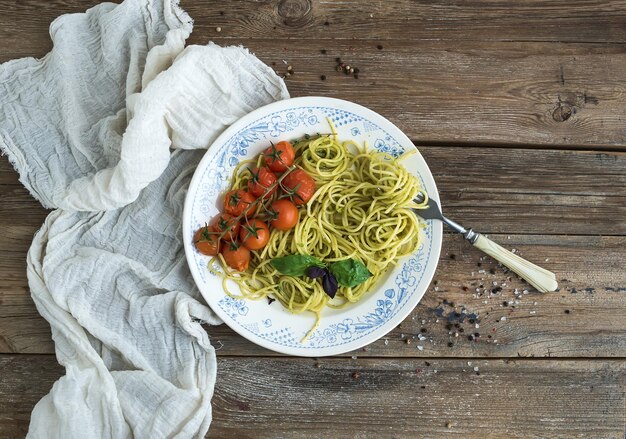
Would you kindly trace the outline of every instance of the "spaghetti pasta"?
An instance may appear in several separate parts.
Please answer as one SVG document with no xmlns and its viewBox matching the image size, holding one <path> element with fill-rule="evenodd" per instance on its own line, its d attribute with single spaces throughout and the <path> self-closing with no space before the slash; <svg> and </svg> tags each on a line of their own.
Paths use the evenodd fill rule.
<svg viewBox="0 0 626 439">
<path fill-rule="evenodd" d="M 317 189 L 305 208 L 300 209 L 298 224 L 289 231 L 273 230 L 268 243 L 261 251 L 253 251 L 248 271 L 240 272 L 231 270 L 220 255 L 212 259 L 210 266 L 215 271 L 224 273 L 223 285 L 225 292 L 233 297 L 257 300 L 270 296 L 280 301 L 283 306 L 293 313 L 312 312 L 317 316 L 316 323 L 307 336 L 318 326 L 321 312 L 325 307 L 339 308 L 358 301 L 380 280 L 381 276 L 403 256 L 413 253 L 420 245 L 420 221 L 411 209 L 423 207 L 427 200 L 419 205 L 414 201 L 419 192 L 424 193 L 417 179 L 399 164 L 400 160 L 382 152 L 368 150 L 366 145 L 360 145 L 351 140 L 340 142 L 333 128 L 333 134 L 308 137 L 292 143 L 296 152 L 295 165 L 304 170 L 316 181 Z M 283 276 L 271 263 L 272 259 L 292 254 L 312 255 L 328 263 L 351 258 L 362 262 L 372 274 L 366 281 L 352 288 L 340 286 L 335 297 L 331 299 L 317 280 L 304 276 Z M 254 163 L 262 165 L 259 159 L 239 163 L 231 181 L 233 189 L 245 188 L 251 175 L 244 168 Z M 227 289 L 228 280 L 237 282 L 240 291 L 236 294 Z"/>
</svg>

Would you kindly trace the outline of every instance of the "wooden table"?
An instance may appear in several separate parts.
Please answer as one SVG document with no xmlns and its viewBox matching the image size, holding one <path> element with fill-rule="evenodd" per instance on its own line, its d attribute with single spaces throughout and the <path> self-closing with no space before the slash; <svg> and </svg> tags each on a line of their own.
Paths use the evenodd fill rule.
<svg viewBox="0 0 626 439">
<path fill-rule="evenodd" d="M 370 107 L 391 119 L 415 141 L 432 169 L 447 213 L 557 273 L 560 291 L 540 295 L 452 234 L 446 234 L 436 277 L 418 308 L 393 332 L 364 349 L 338 357 L 315 360 L 280 356 L 251 344 L 224 326 L 209 329 L 219 354 L 219 371 L 213 403 L 214 417 L 208 438 L 475 437 L 625 438 L 626 309 L 626 3 L 617 1 L 507 0 L 364 1 L 308 0 L 206 2 L 186 0 L 181 4 L 196 21 L 189 43 L 243 44 L 282 75 L 292 66 L 293 74 L 285 78 L 292 96 L 319 95 L 348 99 Z M 33 235 L 48 213 L 25 191 L 6 159 L 0 162 L 0 437 L 21 437 L 26 432 L 32 407 L 64 372 L 56 362 L 48 323 L 39 316 L 30 297 L 25 272 L 25 256 Z M 50 48 L 48 25 L 58 14 L 83 11 L 97 0 L 0 1 L 0 61 L 27 56 L 43 56 Z M 337 57 L 360 70 L 358 79 L 335 71 Z M 462 309 L 479 314 L 479 325 L 453 320 Z"/>
</svg>

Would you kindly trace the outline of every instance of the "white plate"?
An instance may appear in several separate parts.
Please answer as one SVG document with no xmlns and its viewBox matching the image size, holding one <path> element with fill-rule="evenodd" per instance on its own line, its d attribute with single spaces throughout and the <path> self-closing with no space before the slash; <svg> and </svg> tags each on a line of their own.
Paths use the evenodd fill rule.
<svg viewBox="0 0 626 439">
<path fill-rule="evenodd" d="M 270 305 L 266 299 L 258 301 L 232 299 L 222 291 L 222 279 L 207 270 L 209 258 L 197 252 L 191 241 L 195 230 L 218 214 L 221 195 L 228 187 L 228 182 L 235 166 L 242 160 L 254 157 L 269 145 L 270 141 L 291 140 L 310 134 L 330 132 L 326 117 L 332 120 L 341 139 L 353 139 L 359 142 L 368 142 L 369 147 L 396 155 L 415 148 L 409 138 L 387 119 L 364 107 L 347 101 L 321 97 L 302 97 L 277 102 L 254 111 L 236 122 L 217 138 L 198 165 L 187 193 L 183 219 L 185 253 L 193 277 L 207 303 L 232 329 L 251 341 L 268 349 L 290 355 L 317 357 L 344 353 L 359 348 L 380 338 L 399 324 L 419 302 L 433 277 L 438 261 L 442 239 L 442 226 L 440 222 L 428 221 L 419 250 L 414 254 L 401 260 L 397 267 L 389 272 L 369 294 L 359 302 L 338 310 L 328 308 L 323 312 L 320 325 L 307 341 L 300 343 L 303 337 L 316 322 L 313 313 L 291 314 L 277 300 Z M 418 177 L 429 195 L 438 201 L 438 193 L 431 172 L 419 152 L 403 161 L 403 165 Z"/>
</svg>

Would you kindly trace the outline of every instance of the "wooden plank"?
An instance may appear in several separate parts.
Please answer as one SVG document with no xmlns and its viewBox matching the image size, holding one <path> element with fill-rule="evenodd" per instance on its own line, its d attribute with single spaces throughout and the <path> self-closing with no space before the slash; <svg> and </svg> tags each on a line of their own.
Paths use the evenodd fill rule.
<svg viewBox="0 0 626 439">
<path fill-rule="evenodd" d="M 460 0 L 419 1 L 403 0 L 391 2 L 377 1 L 360 2 L 357 9 L 350 2 L 298 0 L 268 1 L 251 3 L 244 0 L 230 1 L 227 6 L 208 8 L 201 3 L 187 2 L 181 3 L 195 20 L 194 31 L 206 38 L 226 37 L 235 39 L 250 38 L 292 38 L 296 35 L 308 39 L 365 39 L 382 42 L 390 39 L 411 40 L 512 41 L 609 42 L 622 42 L 626 40 L 626 5 L 613 1 L 580 1 L 572 4 L 562 0 L 553 2 L 546 0 L 521 1 L 493 0 L 464 1 Z"/>
<path fill-rule="evenodd" d="M 324 360 L 317 369 L 314 361 L 289 359 L 274 360 L 222 359 L 218 367 L 219 373 L 214 399 L 214 421 L 208 437 L 288 437 L 299 438 L 322 437 L 376 437 L 405 438 L 446 436 L 483 438 L 520 437 L 582 438 L 597 437 L 621 439 L 624 432 L 624 362 L 487 361 L 443 360 L 431 361 L 429 367 L 422 361 L 398 360 Z"/>
<path fill-rule="evenodd" d="M 448 142 L 480 143 L 491 146 L 500 146 L 504 143 L 524 145 L 563 145 L 586 148 L 624 148 L 625 138 L 622 127 L 626 112 L 622 82 L 618 79 L 626 67 L 626 48 L 618 45 L 530 43 L 481 43 L 425 41 L 417 45 L 413 42 L 395 41 L 387 43 L 384 50 L 378 50 L 375 44 L 363 41 L 322 41 L 316 46 L 306 39 L 282 41 L 266 40 L 244 41 L 249 49 L 283 75 L 286 71 L 285 59 L 295 73 L 286 80 L 292 96 L 318 95 L 336 97 L 360 103 L 382 114 L 398 125 L 408 136 L 419 143 Z M 335 71 L 337 57 L 359 70 L 359 80 Z M 231 40 L 215 40 L 224 44 Z M 320 49 L 328 51 L 321 55 Z"/>
<path fill-rule="evenodd" d="M 626 33 L 624 3 L 588 1 L 562 9 L 548 0 L 512 3 L 507 1 L 419 3 L 405 0 L 406 8 L 375 1 L 356 12 L 342 2 L 314 2 L 312 11 L 324 18 L 311 20 L 311 28 L 286 25 L 281 34 L 270 21 L 280 8 L 275 2 L 253 3 L 238 2 L 222 18 L 218 9 L 190 3 L 191 15 L 196 16 L 196 30 L 189 42 L 204 44 L 210 38 L 221 44 L 245 44 L 263 60 L 285 74 L 285 59 L 297 72 L 286 81 L 293 96 L 312 95 L 332 96 L 355 101 L 382 113 L 396 123 L 412 138 L 421 142 L 481 142 L 494 145 L 509 141 L 521 144 L 563 145 L 599 148 L 626 148 L 626 142 L 622 127 L 626 112 L 623 78 L 626 67 L 626 47 L 612 42 L 622 41 Z M 54 10 L 55 3 L 38 2 L 11 3 L 8 17 L 1 21 L 0 39 L 3 43 L 0 61 L 28 55 L 42 56 L 49 48 L 47 25 L 57 14 L 71 10 L 80 11 L 92 3 L 63 2 Z M 359 80 L 335 72 L 335 56 L 360 69 Z M 430 35 L 430 31 L 407 17 L 415 17 L 441 29 L 442 35 L 454 35 L 453 41 Z M 327 13 L 336 14 L 338 29 L 322 25 Z M 382 42 L 375 32 L 368 40 L 370 27 L 396 36 Z M 483 30 L 463 28 L 462 23 L 485 30 L 486 41 L 471 41 L 472 34 L 480 35 Z M 381 13 L 371 19 L 365 10 L 391 8 L 390 14 Z M 341 23 L 356 28 L 353 34 L 341 28 Z M 556 42 L 543 42 L 554 33 Z M 416 40 L 413 32 L 427 32 Z M 550 25 L 532 17 L 544 17 Z M 591 39 L 594 43 L 578 42 L 578 34 L 584 42 Z M 487 8 L 475 8 L 482 3 Z M 598 35 L 597 41 L 588 35 Z"/>
<path fill-rule="evenodd" d="M 297 438 L 328 437 L 338 438 L 371 437 L 392 438 L 441 437 L 496 438 L 500 437 L 603 438 L 622 439 L 624 430 L 624 377 L 626 365 L 623 360 L 602 360 L 590 361 L 490 360 L 434 359 L 428 361 L 392 359 L 325 359 L 320 361 L 291 358 L 230 358 L 218 358 L 218 376 L 213 400 L 213 421 L 207 437 L 268 438 L 284 437 Z M 0 355 L 0 437 L 22 437 L 27 430 L 31 410 L 35 403 L 48 392 L 52 383 L 64 372 L 52 356 Z"/>
<path fill-rule="evenodd" d="M 0 223 L 5 227 L 12 225 L 26 225 L 36 230 L 42 224 L 49 212 L 41 206 L 41 204 L 33 198 L 23 186 L 19 185 L 0 185 Z M 6 164 L 3 158 L 0 158 L 0 163 Z"/>
<path fill-rule="evenodd" d="M 446 214 L 462 223 L 488 233 L 583 234 L 626 234 L 626 165 L 626 154 L 540 150 L 469 148 L 419 147 L 430 167 L 439 189 L 443 207 Z"/>
<path fill-rule="evenodd" d="M 31 412 L 35 405 L 51 388 L 53 383 L 64 374 L 64 370 L 57 362 L 55 357 L 51 355 L 42 356 L 30 355 L 0 355 L 0 367 L 3 371 L 0 375 L 0 438 L 21 438 L 26 436 Z"/>
<path fill-rule="evenodd" d="M 448 0 L 428 1 L 399 0 L 392 2 L 375 1 L 361 2 L 358 9 L 343 1 L 283 0 L 249 2 L 245 0 L 230 1 L 221 7 L 207 7 L 204 3 L 184 0 L 180 4 L 194 19 L 194 38 L 203 43 L 209 38 L 224 38 L 243 39 L 266 38 L 288 39 L 295 36 L 316 40 L 366 39 L 383 43 L 387 40 L 396 40 L 509 41 L 597 42 L 626 42 L 626 7 L 623 2 L 612 0 L 588 0 L 575 2 L 542 0 L 522 1 L 494 0 L 452 1 Z M 18 2 L 2 0 L 0 4 L 3 14 L 0 24 L 0 38 L 10 51 L 31 49 L 29 53 L 42 56 L 49 43 L 47 27 L 56 17 L 64 13 L 81 12 L 99 3 L 97 0 L 65 0 Z"/>
<path fill-rule="evenodd" d="M 626 153 L 601 153 L 577 151 L 507 149 L 489 148 L 430 147 L 419 146 L 437 182 L 445 212 L 453 219 L 486 233 L 570 234 L 591 235 L 626 235 L 626 230 L 626 161 Z M 38 227 L 48 213 L 18 183 L 5 185 L 0 184 L 0 224 Z M 5 160 L 0 160 L 0 175 L 14 174 Z"/>
<path fill-rule="evenodd" d="M 495 235 L 493 239 L 557 273 L 561 289 L 558 293 L 536 294 L 524 283 L 499 267 L 489 257 L 481 261 L 482 254 L 462 241 L 458 236 L 446 235 L 439 267 L 435 279 L 422 301 L 403 323 L 384 338 L 346 356 L 407 357 L 626 357 L 626 320 L 623 316 L 626 302 L 626 237 L 597 237 L 510 235 Z M 3 253 L 0 257 L 0 296 L 4 302 L 0 309 L 0 352 L 25 353 L 54 353 L 48 325 L 38 314 L 29 295 L 24 268 L 16 270 L 13 260 L 23 264 L 25 259 Z M 223 325 L 207 329 L 220 355 L 277 355 L 249 342 Z M 474 322 L 470 322 L 470 317 L 456 318 L 454 312 L 476 315 Z"/>
</svg>

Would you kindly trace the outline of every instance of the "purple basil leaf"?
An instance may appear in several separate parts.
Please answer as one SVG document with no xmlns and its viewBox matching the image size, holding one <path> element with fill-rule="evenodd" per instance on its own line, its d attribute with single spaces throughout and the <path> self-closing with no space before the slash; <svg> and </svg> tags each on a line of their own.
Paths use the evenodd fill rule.
<svg viewBox="0 0 626 439">
<path fill-rule="evenodd" d="M 339 285 L 337 280 L 332 273 L 328 272 L 322 279 L 322 285 L 325 292 L 331 299 L 335 297 Z"/>
<path fill-rule="evenodd" d="M 312 266 L 307 269 L 307 276 L 311 278 L 316 279 L 322 277 L 326 275 L 327 271 L 325 268 L 314 266 Z"/>
</svg>

